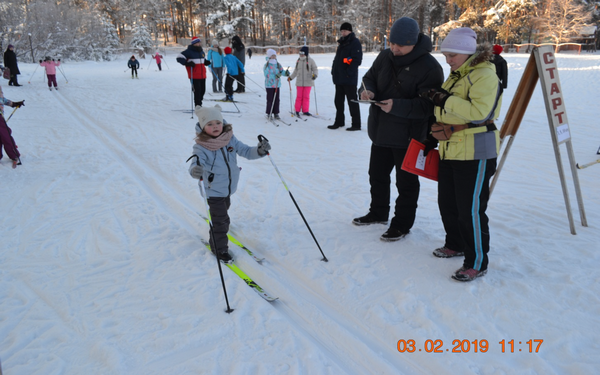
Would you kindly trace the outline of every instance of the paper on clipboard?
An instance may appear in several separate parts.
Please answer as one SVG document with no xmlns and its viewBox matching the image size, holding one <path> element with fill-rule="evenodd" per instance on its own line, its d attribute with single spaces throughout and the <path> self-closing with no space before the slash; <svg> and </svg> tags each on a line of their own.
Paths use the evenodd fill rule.
<svg viewBox="0 0 600 375">
<path fill-rule="evenodd" d="M 413 139 L 409 146 L 401 168 L 405 171 L 437 181 L 439 162 L 439 152 L 434 149 L 429 152 L 425 158 L 424 153 L 425 145 Z"/>
<path fill-rule="evenodd" d="M 365 104 L 383 104 L 385 103 L 375 100 L 350 100 L 353 102 Z"/>
</svg>

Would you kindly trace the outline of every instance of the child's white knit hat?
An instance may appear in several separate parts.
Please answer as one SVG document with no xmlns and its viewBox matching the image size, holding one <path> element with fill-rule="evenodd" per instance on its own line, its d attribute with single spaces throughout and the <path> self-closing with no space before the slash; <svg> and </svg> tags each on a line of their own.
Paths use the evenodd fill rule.
<svg viewBox="0 0 600 375">
<path fill-rule="evenodd" d="M 195 128 L 197 134 L 201 133 L 206 124 L 211 121 L 216 120 L 223 122 L 223 117 L 221 112 L 221 108 L 218 104 L 213 107 L 207 107 L 195 106 L 195 113 L 198 119 L 198 123 L 197 123 Z"/>
</svg>

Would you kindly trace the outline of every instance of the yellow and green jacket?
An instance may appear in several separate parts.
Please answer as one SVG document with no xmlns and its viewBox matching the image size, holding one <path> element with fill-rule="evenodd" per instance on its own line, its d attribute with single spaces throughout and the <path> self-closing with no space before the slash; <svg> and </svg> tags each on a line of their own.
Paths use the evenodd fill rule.
<svg viewBox="0 0 600 375">
<path fill-rule="evenodd" d="M 502 89 L 495 71 L 495 65 L 489 61 L 492 57 L 491 46 L 487 43 L 478 48 L 477 52 L 470 57 L 460 68 L 450 74 L 447 80 L 442 84 L 442 88 L 453 94 L 446 101 L 443 109 L 436 106 L 434 110 L 437 122 L 456 125 L 463 124 L 473 124 L 474 126 L 456 132 L 446 141 L 440 141 L 439 148 L 441 160 L 480 160 L 496 158 L 499 151 L 499 130 L 488 131 L 488 126 L 476 126 L 486 121 L 498 118 L 501 106 L 502 97 Z"/>
</svg>

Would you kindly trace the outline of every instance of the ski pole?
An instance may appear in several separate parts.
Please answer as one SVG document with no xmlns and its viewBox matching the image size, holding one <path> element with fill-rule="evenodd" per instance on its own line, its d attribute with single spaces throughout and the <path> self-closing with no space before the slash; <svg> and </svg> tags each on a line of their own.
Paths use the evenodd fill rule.
<svg viewBox="0 0 600 375">
<path fill-rule="evenodd" d="M 278 88 L 280 78 L 277 78 L 276 81 L 276 85 L 273 97 L 273 99 L 270 112 L 269 113 L 269 117 L 270 119 L 272 115 L 273 117 L 273 113 L 274 105 L 276 100 L 279 87 Z"/>
<path fill-rule="evenodd" d="M 260 85 L 249 77 L 250 76 L 245 75 L 245 78 L 249 80 L 255 84 L 260 87 L 263 87 Z"/>
<path fill-rule="evenodd" d="M 63 71 L 61 66 L 57 66 L 59 70 L 62 74 L 65 79 L 65 82 L 68 83 L 68 80 L 64 73 L 64 71 Z"/>
<path fill-rule="evenodd" d="M 150 65 L 152 61 L 152 56 L 151 59 L 150 58 L 149 63 L 147 69 L 151 68 L 150 67 Z"/>
<path fill-rule="evenodd" d="M 34 71 L 31 76 L 28 82 L 30 84 L 31 82 L 30 81 L 34 75 L 37 70 L 37 68 L 41 65 L 36 65 L 36 69 L 35 67 Z"/>
<path fill-rule="evenodd" d="M 272 164 L 280 178 L 285 188 L 288 192 L 291 198 L 302 218 L 309 231 L 313 238 L 323 257 L 322 261 L 327 262 L 329 261 L 324 254 L 318 242 L 309 225 L 297 203 L 288 187 L 279 170 L 275 164 L 269 152 L 267 150 L 267 155 Z M 262 142 L 264 140 L 268 142 L 268 139 L 262 135 L 258 135 L 259 142 Z"/>
<path fill-rule="evenodd" d="M 586 164 L 580 165 L 577 163 L 576 165 L 577 169 L 583 169 L 595 164 L 600 163 L 600 159 L 597 160 Z"/>
<path fill-rule="evenodd" d="M 249 92 L 255 93 L 260 97 L 262 96 L 255 91 L 249 89 L 248 86 L 243 83 L 237 79 L 233 76 L 231 76 L 237 83 L 242 85 L 246 90 L 247 88 Z M 247 78 L 246 75 L 245 77 Z"/>
<path fill-rule="evenodd" d="M 319 115 L 318 110 L 317 98 L 316 89 L 316 84 L 313 79 L 314 94 L 315 104 L 316 115 L 318 116 Z"/>
<path fill-rule="evenodd" d="M 193 80 L 193 67 L 190 67 L 191 71 L 190 72 L 191 92 L 191 119 L 193 119 L 194 111 L 194 92 L 195 92 Z"/>
<path fill-rule="evenodd" d="M 292 92 L 291 81 L 288 76 L 288 82 L 290 90 L 290 112 L 292 115 L 293 118 L 295 113 L 295 112 L 292 106 L 292 98 L 293 94 Z"/>
<path fill-rule="evenodd" d="M 5 122 L 8 122 L 12 116 L 19 107 L 15 107 L 11 113 L 8 118 L 6 118 Z"/>
<path fill-rule="evenodd" d="M 226 313 L 230 313 L 234 311 L 234 310 L 230 308 L 224 279 L 222 271 L 221 262 L 218 254 L 218 250 L 216 246 L 212 222 L 212 219 L 210 213 L 210 208 L 208 204 L 208 199 L 207 197 L 203 179 L 201 176 L 200 181 L 200 186 L 203 199 L 206 207 L 210 232 L 210 237 L 214 240 L 210 243 L 211 249 L 214 249 L 214 253 L 217 259 L 218 267 L 223 289 L 227 307 L 225 311 Z M 200 165 L 198 155 L 192 155 L 186 162 L 195 157 L 196 159 L 196 164 Z"/>
</svg>

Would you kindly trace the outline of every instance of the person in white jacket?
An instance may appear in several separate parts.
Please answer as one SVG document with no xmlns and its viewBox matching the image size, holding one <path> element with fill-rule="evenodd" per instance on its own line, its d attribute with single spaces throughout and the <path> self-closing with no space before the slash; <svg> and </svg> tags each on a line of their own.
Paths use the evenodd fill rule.
<svg viewBox="0 0 600 375">
<path fill-rule="evenodd" d="M 310 103 L 310 95 L 311 89 L 314 85 L 314 81 L 318 76 L 318 68 L 314 60 L 309 57 L 309 50 L 308 46 L 303 46 L 300 50 L 298 59 L 293 73 L 288 78 L 288 82 L 296 78 L 297 94 L 295 104 L 295 112 L 298 117 L 302 113 L 307 116 L 311 116 L 309 111 Z"/>
</svg>

